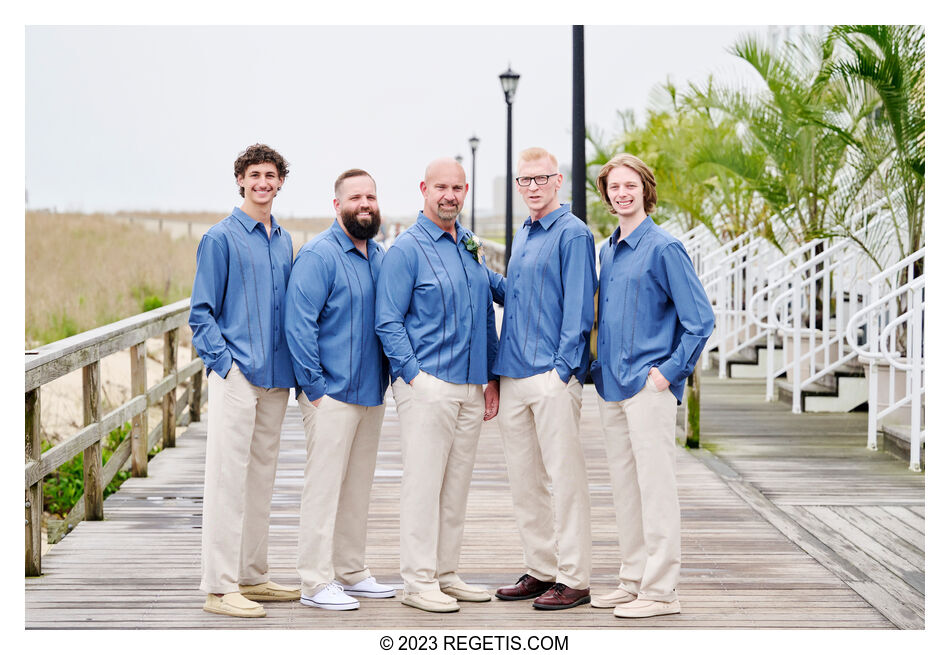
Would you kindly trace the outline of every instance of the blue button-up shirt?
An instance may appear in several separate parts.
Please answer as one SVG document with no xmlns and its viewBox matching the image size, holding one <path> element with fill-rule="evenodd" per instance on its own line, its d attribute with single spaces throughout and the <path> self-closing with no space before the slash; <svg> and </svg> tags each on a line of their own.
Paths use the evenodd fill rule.
<svg viewBox="0 0 950 655">
<path fill-rule="evenodd" d="M 598 317 L 597 359 L 590 369 L 598 392 L 606 401 L 619 401 L 632 397 L 645 386 L 650 368 L 655 366 L 670 383 L 670 388 L 677 401 L 681 402 L 686 379 L 694 367 L 714 327 L 714 313 L 682 243 L 657 225 L 648 217 L 623 240 L 619 240 L 619 227 L 599 253 L 601 264 Z"/>
<path fill-rule="evenodd" d="M 495 301 L 505 307 L 497 359 L 492 370 L 495 374 L 515 378 L 524 378 L 554 369 L 565 383 L 574 375 L 582 385 L 587 375 L 590 354 L 588 341 L 594 318 L 593 298 L 596 280 L 593 237 L 587 226 L 569 211 L 569 205 L 565 204 L 536 221 L 528 219 L 514 237 L 506 279 L 492 272 L 492 289 Z"/>
<path fill-rule="evenodd" d="M 388 382 L 388 366 L 375 331 L 375 289 L 384 252 L 374 240 L 367 241 L 367 258 L 360 252 L 338 223 L 334 222 L 330 228 L 318 235 L 301 248 L 294 263 L 288 287 L 285 328 L 297 384 L 311 401 L 326 395 L 342 402 L 365 406 L 381 405 Z"/>
<path fill-rule="evenodd" d="M 497 336 L 487 267 L 466 249 L 465 242 L 472 234 L 456 221 L 457 242 L 420 211 L 417 222 L 399 236 L 384 257 L 377 291 L 376 330 L 391 364 L 391 376 L 409 382 L 422 370 L 444 381 L 456 384 L 484 384 L 491 378 L 490 371 L 497 349 Z"/>
<path fill-rule="evenodd" d="M 195 280 L 192 291 L 189 323 L 193 332 L 193 344 L 207 368 L 207 373 L 213 370 L 224 378 L 234 362 L 250 384 L 265 388 L 289 388 L 294 386 L 293 370 L 283 328 L 284 300 L 293 257 L 292 237 L 280 227 L 271 216 L 271 238 L 263 225 L 235 206 L 231 215 L 210 228 L 199 242 Z"/>
</svg>

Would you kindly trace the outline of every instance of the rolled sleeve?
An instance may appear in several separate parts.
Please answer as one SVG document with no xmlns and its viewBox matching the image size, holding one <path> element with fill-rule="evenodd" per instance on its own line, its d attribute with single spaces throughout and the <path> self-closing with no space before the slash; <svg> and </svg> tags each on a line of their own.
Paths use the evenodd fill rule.
<svg viewBox="0 0 950 655">
<path fill-rule="evenodd" d="M 561 280 L 564 291 L 563 312 L 559 336 L 558 348 L 554 358 L 555 368 L 563 382 L 568 382 L 571 376 L 578 374 L 583 362 L 588 339 L 593 325 L 594 313 L 593 301 L 595 281 L 595 264 L 593 239 L 589 232 L 573 238 L 561 249 Z"/>
<path fill-rule="evenodd" d="M 705 345 L 713 330 L 715 319 L 711 305 L 685 249 L 680 242 L 674 242 L 663 248 L 659 254 L 658 281 L 664 286 L 674 305 L 677 319 L 683 330 L 680 338 L 669 358 L 657 367 L 662 375 L 672 384 L 677 384 L 685 380 L 693 369 Z"/>
<path fill-rule="evenodd" d="M 413 273 L 406 255 L 399 248 L 393 247 L 387 252 L 382 261 L 377 289 L 376 304 L 376 331 L 383 349 L 391 364 L 391 373 L 393 377 L 400 377 L 408 383 L 418 375 L 420 368 L 407 332 L 405 324 L 406 315 L 409 309 L 413 288 Z"/>
<path fill-rule="evenodd" d="M 332 276 L 323 258 L 313 252 L 302 252 L 294 264 L 288 285 L 285 320 L 285 332 L 292 359 L 294 373 L 298 387 L 304 391 L 308 399 L 314 400 L 326 394 L 327 386 L 319 351 L 319 318 L 329 295 L 328 281 Z"/>
<path fill-rule="evenodd" d="M 189 323 L 193 333 L 192 342 L 199 356 L 206 366 L 208 371 L 213 370 L 223 378 L 226 377 L 232 365 L 233 359 L 216 319 L 220 315 L 223 305 L 228 273 L 228 259 L 226 251 L 211 237 L 205 235 L 199 243 L 196 259 L 196 273 L 192 290 Z"/>
</svg>

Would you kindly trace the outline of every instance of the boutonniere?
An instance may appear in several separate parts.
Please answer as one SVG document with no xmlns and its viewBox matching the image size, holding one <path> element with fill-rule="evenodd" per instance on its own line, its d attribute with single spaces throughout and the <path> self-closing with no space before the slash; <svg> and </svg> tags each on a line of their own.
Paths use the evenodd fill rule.
<svg viewBox="0 0 950 655">
<path fill-rule="evenodd" d="M 471 234 L 468 238 L 463 241 L 466 248 L 473 256 L 476 262 L 481 262 L 481 254 L 482 244 L 477 235 Z"/>
</svg>

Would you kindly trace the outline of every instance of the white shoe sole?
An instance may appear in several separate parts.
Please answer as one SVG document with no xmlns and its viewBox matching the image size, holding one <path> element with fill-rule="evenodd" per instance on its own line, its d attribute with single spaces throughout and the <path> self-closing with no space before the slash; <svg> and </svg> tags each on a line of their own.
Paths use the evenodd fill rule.
<svg viewBox="0 0 950 655">
<path fill-rule="evenodd" d="M 359 609 L 359 602 L 335 604 L 318 603 L 304 597 L 301 597 L 300 601 L 302 605 L 328 610 L 354 610 Z"/>
<path fill-rule="evenodd" d="M 344 591 L 347 595 L 354 596 L 372 598 L 390 598 L 395 597 L 396 593 L 395 588 L 387 591 L 372 592 L 368 591 L 355 591 L 344 587 Z"/>
</svg>

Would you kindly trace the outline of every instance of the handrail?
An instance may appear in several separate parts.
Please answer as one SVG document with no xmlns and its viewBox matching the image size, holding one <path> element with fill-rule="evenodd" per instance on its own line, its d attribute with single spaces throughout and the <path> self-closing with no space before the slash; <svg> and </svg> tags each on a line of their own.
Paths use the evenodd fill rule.
<svg viewBox="0 0 950 655">
<path fill-rule="evenodd" d="M 25 370 L 25 494 L 26 498 L 25 569 L 27 576 L 41 575 L 41 532 L 43 512 L 43 479 L 82 452 L 84 484 L 83 496 L 68 514 L 67 523 L 102 519 L 103 490 L 120 470 L 131 467 L 133 477 L 147 477 L 148 453 L 158 441 L 165 447 L 175 446 L 175 428 L 187 405 L 189 421 L 199 421 L 203 394 L 204 365 L 192 348 L 193 358 L 182 366 L 178 365 L 177 349 L 179 329 L 187 325 L 190 299 L 184 300 L 52 343 L 26 353 Z M 43 385 L 82 368 L 84 427 L 44 454 L 41 445 L 41 391 Z M 100 390 L 100 362 L 104 357 L 129 349 L 132 398 L 107 414 L 101 415 Z M 145 364 L 147 339 L 162 336 L 164 341 L 163 378 L 148 388 Z M 132 430 L 106 464 L 102 465 L 101 439 L 129 420 Z M 152 430 L 148 431 L 148 407 L 159 404 L 163 407 L 162 419 Z M 180 383 L 186 385 L 180 397 L 176 392 Z"/>
</svg>

